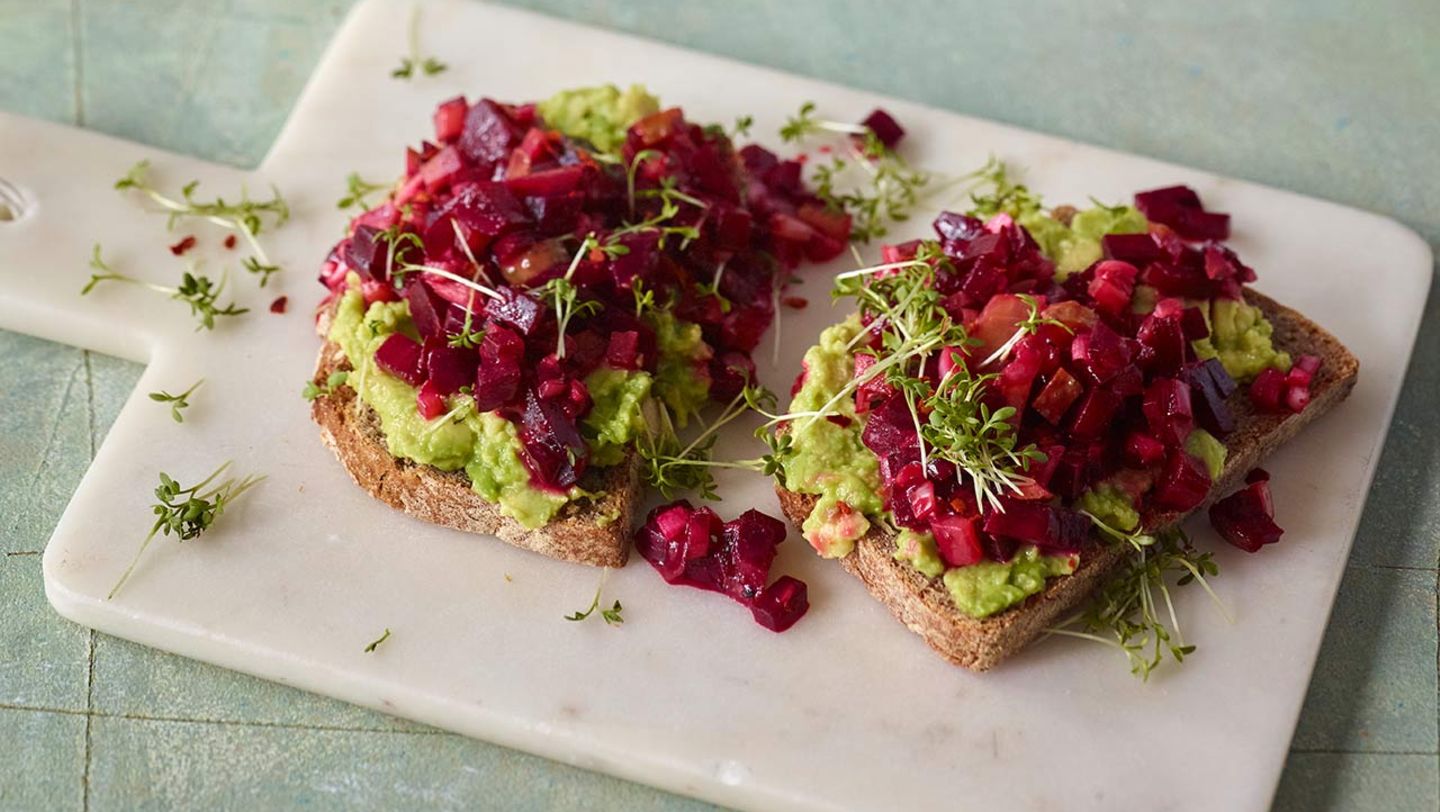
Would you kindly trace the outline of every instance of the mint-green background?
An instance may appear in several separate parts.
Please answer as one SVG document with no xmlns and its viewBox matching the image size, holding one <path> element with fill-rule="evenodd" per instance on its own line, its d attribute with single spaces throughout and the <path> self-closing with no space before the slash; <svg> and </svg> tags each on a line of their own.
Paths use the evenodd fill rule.
<svg viewBox="0 0 1440 812">
<path fill-rule="evenodd" d="M 1435 0 L 1234 2 L 976 2 L 708 2 L 531 0 L 520 5 L 961 111 L 1313 194 L 1396 217 L 1440 244 L 1440 6 Z M 156 652 L 74 626 L 51 613 L 42 595 L 39 555 L 60 513 L 140 371 L 136 365 L 0 331 L 0 754 L 0 809 L 526 808 L 691 809 L 700 804 Z M 1277 798 L 1279 810 L 1440 808 L 1440 757 L 1437 753 L 1437 566 L 1440 562 L 1440 438 L 1434 409 L 1440 390 L 1440 305 L 1432 294 L 1411 371 L 1344 581 Z M 76 124 L 205 158 L 251 167 L 264 154 L 349 5 L 348 1 L 0 0 L 0 109 Z M 564 43 L 536 43 L 536 59 Z"/>
</svg>

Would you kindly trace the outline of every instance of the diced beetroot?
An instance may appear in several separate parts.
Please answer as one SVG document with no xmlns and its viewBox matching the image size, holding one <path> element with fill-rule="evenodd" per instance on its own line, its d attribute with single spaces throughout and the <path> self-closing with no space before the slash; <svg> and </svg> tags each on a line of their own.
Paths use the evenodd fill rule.
<svg viewBox="0 0 1440 812">
<path fill-rule="evenodd" d="M 521 335 L 528 336 L 534 332 L 540 320 L 542 306 L 532 296 L 523 291 L 508 287 L 501 287 L 498 291 L 501 295 L 499 299 L 487 297 L 484 309 L 485 316 L 497 322 L 516 329 Z"/>
<path fill-rule="evenodd" d="M 918 447 L 918 437 L 915 430 L 913 419 L 904 396 L 897 393 L 873 409 L 862 433 L 862 442 L 872 451 L 882 458 L 895 451 Z"/>
<path fill-rule="evenodd" d="M 447 302 L 436 294 L 426 283 L 422 275 L 416 275 L 407 282 L 404 292 L 404 297 L 408 303 L 412 320 L 422 339 L 429 339 L 441 335 L 443 328 L 443 314 L 448 306 Z"/>
<path fill-rule="evenodd" d="M 1153 374 L 1172 375 L 1177 374 L 1185 361 L 1189 346 L 1182 324 L 1182 317 L 1179 313 L 1162 317 L 1158 310 L 1142 320 L 1136 336 L 1142 348 L 1136 361 L 1145 369 Z"/>
<path fill-rule="evenodd" d="M 860 413 L 867 413 L 876 403 L 886 400 L 894 394 L 894 388 L 886 381 L 884 373 L 877 373 L 856 389 L 856 410 Z M 859 379 L 864 378 L 877 361 L 876 356 L 865 353 L 855 353 L 854 358 L 854 378 Z M 942 376 L 944 373 L 944 358 L 941 362 Z"/>
<path fill-rule="evenodd" d="M 1283 411 L 1281 403 L 1285 392 L 1285 374 L 1274 368 L 1266 368 L 1259 373 L 1251 383 L 1249 392 L 1252 401 L 1258 409 L 1264 412 L 1277 413 Z"/>
<path fill-rule="evenodd" d="M 487 330 L 479 348 L 479 362 L 475 376 L 474 396 L 477 410 L 481 412 L 492 411 L 511 402 L 518 392 L 521 379 L 524 350 L 523 341 L 517 333 L 503 326 L 491 325 Z"/>
<path fill-rule="evenodd" d="M 423 357 L 424 373 L 428 378 L 427 382 L 439 395 L 446 396 L 454 394 L 463 387 L 474 384 L 479 357 L 473 349 L 450 347 L 442 338 L 432 338 L 425 341 Z"/>
<path fill-rule="evenodd" d="M 957 515 L 947 515 L 930 520 L 930 529 L 935 538 L 939 554 L 947 567 L 960 567 L 978 563 L 983 560 L 985 555 L 980 533 L 980 519 L 976 517 L 964 517 Z"/>
<path fill-rule="evenodd" d="M 507 156 L 519 136 L 517 130 L 500 105 L 489 99 L 481 99 L 469 108 L 458 144 L 460 150 L 468 160 L 480 164 L 491 165 Z"/>
<path fill-rule="evenodd" d="M 1093 328 L 1098 319 L 1095 311 L 1081 303 L 1074 300 L 1066 300 L 1047 305 L 1041 312 L 1043 318 L 1056 320 L 1070 329 L 1070 335 Z"/>
<path fill-rule="evenodd" d="M 529 226 L 532 222 L 530 210 L 502 183 L 487 181 L 462 183 L 457 186 L 453 195 L 439 211 L 440 216 L 435 224 L 449 227 L 447 223 L 443 223 L 443 215 L 450 214 L 466 228 L 486 237 L 494 237 L 511 231 Z"/>
<path fill-rule="evenodd" d="M 1014 347 L 1010 359 L 1001 370 L 999 376 L 992 381 L 992 386 L 1004 404 L 1013 407 L 1018 411 L 1022 411 L 1029 400 L 1029 396 L 1034 380 L 1041 370 L 1043 357 L 1032 342 L 1023 340 Z"/>
<path fill-rule="evenodd" d="M 878 141 L 887 149 L 894 149 L 905 134 L 904 130 L 889 113 L 880 108 L 873 110 L 860 124 L 870 130 Z"/>
<path fill-rule="evenodd" d="M 1076 512 L 1039 502 L 1006 501 L 1004 512 L 994 511 L 985 516 L 983 527 L 985 533 L 1031 543 L 1050 551 L 1079 552 L 1089 530 L 1089 521 Z"/>
<path fill-rule="evenodd" d="M 942 211 L 933 222 L 933 228 L 942 239 L 952 241 L 969 241 L 979 236 L 983 231 L 983 223 L 976 218 L 955 212 Z M 891 259 L 885 259 L 886 262 L 896 261 Z"/>
<path fill-rule="evenodd" d="M 787 575 L 779 578 L 763 590 L 751 606 L 752 615 L 757 623 L 775 632 L 784 632 L 795 624 L 808 610 L 807 586 L 804 582 Z"/>
<path fill-rule="evenodd" d="M 589 454 L 588 448 L 574 421 L 559 403 L 541 398 L 533 390 L 526 393 L 525 404 L 520 423 L 521 459 L 539 486 L 557 490 L 567 490 L 576 484 L 586 468 Z"/>
<path fill-rule="evenodd" d="M 1124 449 L 1124 455 L 1127 462 L 1137 467 L 1147 467 L 1157 463 L 1164 459 L 1166 452 L 1165 444 L 1151 435 L 1136 431 L 1132 431 L 1126 437 Z"/>
<path fill-rule="evenodd" d="M 726 555 L 721 558 L 724 577 L 723 590 L 737 601 L 748 603 L 758 596 L 764 588 L 779 545 L 786 537 L 786 528 L 783 522 L 751 508 L 722 526 L 721 537 Z"/>
<path fill-rule="evenodd" d="M 1278 542 L 1284 532 L 1274 521 L 1273 502 L 1268 481 L 1268 475 L 1258 469 L 1247 476 L 1247 486 L 1211 506 L 1209 514 L 1213 526 L 1225 540 L 1238 548 L 1248 552 L 1257 552 L 1262 546 Z"/>
<path fill-rule="evenodd" d="M 1053 425 L 1059 425 L 1065 414 L 1083 392 L 1084 386 L 1064 368 L 1057 370 L 1049 381 L 1035 398 L 1033 404 L 1034 410 Z"/>
<path fill-rule="evenodd" d="M 747 354 L 735 351 L 727 351 L 712 358 L 710 365 L 710 395 L 713 400 L 727 402 L 740 394 L 744 387 L 756 381 L 756 369 L 753 359 Z M 828 419 L 840 418 L 840 415 L 831 415 Z"/>
<path fill-rule="evenodd" d="M 1291 412 L 1298 413 L 1302 412 L 1310 402 L 1311 396 L 1309 387 L 1292 386 L 1287 389 L 1285 395 L 1285 405 Z"/>
<path fill-rule="evenodd" d="M 436 140 L 441 143 L 448 143 L 458 138 L 463 130 L 468 106 L 464 97 L 460 96 L 443 102 L 438 106 L 434 115 L 434 121 Z"/>
<path fill-rule="evenodd" d="M 380 237 L 381 230 L 364 224 L 356 227 L 344 248 L 344 259 L 349 268 L 360 274 L 362 278 L 382 281 L 386 279 L 386 262 L 388 247 Z"/>
<path fill-rule="evenodd" d="M 466 167 L 458 149 L 453 145 L 448 145 L 420 167 L 418 175 L 427 190 L 432 193 L 450 186 Z"/>
<path fill-rule="evenodd" d="M 751 242 L 753 227 L 753 217 L 749 211 L 729 204 L 717 202 L 712 204 L 707 221 L 707 227 L 718 248 L 730 251 L 739 251 L 748 248 Z"/>
<path fill-rule="evenodd" d="M 1180 512 L 1190 511 L 1203 502 L 1212 484 L 1211 478 L 1204 462 L 1178 448 L 1171 448 L 1152 495 L 1152 502 L 1158 508 Z"/>
<path fill-rule="evenodd" d="M 639 355 L 639 332 L 634 330 L 612 332 L 610 335 L 606 355 L 607 364 L 617 369 L 638 369 L 643 365 Z"/>
<path fill-rule="evenodd" d="M 1071 344 L 1070 351 L 1071 358 L 1086 375 L 1091 383 L 1104 383 L 1112 379 L 1131 363 L 1132 354 L 1128 343 L 1117 333 L 1103 322 L 1097 321 L 1091 330 L 1077 334 Z"/>
<path fill-rule="evenodd" d="M 927 480 L 911 487 L 906 494 L 906 498 L 909 502 L 912 514 L 918 519 L 926 521 L 935 511 L 935 485 Z"/>
<path fill-rule="evenodd" d="M 1003 345 L 1012 338 L 1017 329 L 1017 324 L 1029 315 L 1029 305 L 1017 296 L 1009 294 L 1002 294 L 990 298 L 975 321 L 967 327 L 969 337 L 977 343 L 969 347 L 970 357 L 982 360 L 988 358 Z"/>
<path fill-rule="evenodd" d="M 1140 234 L 1112 234 L 1102 237 L 1102 246 L 1105 257 L 1125 261 L 1138 268 L 1143 267 L 1161 259 L 1164 255 L 1150 233 Z"/>
<path fill-rule="evenodd" d="M 400 379 L 413 386 L 418 386 L 423 381 L 421 345 L 399 333 L 388 336 L 375 352 L 375 362 L 380 369 Z"/>
<path fill-rule="evenodd" d="M 641 119 L 633 124 L 628 131 L 628 140 L 640 149 L 657 147 L 670 139 L 673 134 L 683 128 L 684 122 L 680 108 L 669 108 Z"/>
<path fill-rule="evenodd" d="M 432 420 L 447 412 L 444 397 L 438 390 L 432 381 L 427 380 L 419 388 L 417 392 L 417 407 L 420 414 L 425 420 Z"/>
<path fill-rule="evenodd" d="M 535 196 L 545 198 L 558 198 L 576 191 L 586 177 L 586 168 L 580 164 L 541 172 L 534 172 L 518 178 L 511 178 L 503 181 L 507 188 L 517 197 Z"/>
<path fill-rule="evenodd" d="M 1088 286 L 1088 292 L 1095 301 L 1097 309 L 1113 316 L 1128 310 L 1133 293 L 1138 270 L 1135 266 L 1127 262 L 1116 260 L 1104 260 L 1095 265 L 1093 278 Z"/>
<path fill-rule="evenodd" d="M 1190 385 L 1195 417 L 1200 426 L 1218 438 L 1223 439 L 1235 429 L 1235 419 L 1226 399 L 1235 391 L 1236 385 L 1219 361 L 1212 358 L 1202 362 L 1189 364 L 1181 371 L 1180 378 Z"/>
<path fill-rule="evenodd" d="M 1189 386 L 1179 380 L 1171 378 L 1160 378 L 1155 380 L 1146 388 L 1143 405 L 1143 411 L 1152 435 L 1168 446 L 1181 447 L 1194 427 L 1194 419 Z"/>
<path fill-rule="evenodd" d="M 1229 215 L 1205 211 L 1197 194 L 1187 186 L 1173 186 L 1136 194 L 1134 200 L 1136 206 L 1151 222 L 1164 224 L 1172 228 L 1182 237 L 1192 240 L 1223 240 L 1229 237 Z"/>
<path fill-rule="evenodd" d="M 1246 485 L 1261 481 L 1269 482 L 1270 476 L 1268 471 L 1262 468 L 1254 468 L 1249 471 L 1245 478 Z"/>
<path fill-rule="evenodd" d="M 1092 440 L 1108 433 L 1111 421 L 1122 402 L 1122 398 L 1108 387 L 1097 386 L 1090 389 L 1075 408 L 1068 429 L 1070 436 L 1080 440 Z"/>
</svg>

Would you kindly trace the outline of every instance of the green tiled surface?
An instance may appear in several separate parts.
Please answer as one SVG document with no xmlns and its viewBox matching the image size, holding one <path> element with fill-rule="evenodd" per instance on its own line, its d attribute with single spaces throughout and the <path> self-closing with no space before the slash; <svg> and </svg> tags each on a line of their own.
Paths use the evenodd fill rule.
<svg viewBox="0 0 1440 812">
<path fill-rule="evenodd" d="M 943 0 L 671 3 L 664 0 L 530 0 L 522 5 L 719 53 L 1314 194 L 1395 216 L 1440 244 L 1440 152 L 1440 6 L 1420 0 L 1146 4 L 1143 18 L 1124 0 L 1010 3 Z M 99 442 L 139 376 L 134 365 L 0 331 L 0 682 L 0 750 L 9 758 L 0 786 L 0 810 L 341 808 L 691 809 L 693 802 L 106 638 L 60 621 L 43 602 L 38 553 Z M 1276 802 L 1277 810 L 1438 808 L 1436 579 L 1440 555 L 1440 438 L 1432 406 L 1440 385 L 1440 295 L 1432 295 L 1410 374 L 1327 635 Z M 264 154 L 349 3 L 290 0 L 0 0 L 0 109 L 79 124 L 182 152 L 250 166 Z"/>
<path fill-rule="evenodd" d="M 0 780 L 0 812 L 31 812 L 35 810 L 67 810 L 83 808 L 86 765 L 86 716 L 82 713 L 63 713 L 27 710 L 8 710 L 0 713 L 0 742 L 5 745 L 6 760 L 4 780 Z"/>
</svg>

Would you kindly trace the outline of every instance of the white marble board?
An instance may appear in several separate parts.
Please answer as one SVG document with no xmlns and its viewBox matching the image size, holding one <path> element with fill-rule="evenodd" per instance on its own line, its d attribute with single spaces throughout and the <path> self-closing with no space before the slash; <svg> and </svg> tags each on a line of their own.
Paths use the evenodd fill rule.
<svg viewBox="0 0 1440 812">
<path fill-rule="evenodd" d="M 927 808 L 1264 809 L 1274 789 L 1407 363 L 1430 279 L 1431 253 L 1419 238 L 1390 220 L 1324 202 L 522 12 L 463 2 L 428 3 L 422 16 L 425 47 L 451 64 L 445 75 L 404 84 L 386 77 L 401 48 L 410 2 L 374 0 L 357 7 L 339 33 L 270 154 L 255 172 L 243 172 L 72 129 L 0 114 L 0 175 L 22 189 L 28 204 L 20 221 L 0 225 L 0 325 L 148 364 L 58 526 L 43 559 L 48 597 L 62 615 L 110 634 L 521 749 L 729 805 L 758 809 Z M 837 118 L 856 119 L 881 104 L 908 126 L 914 163 L 956 174 L 994 154 L 1025 167 L 1023 179 L 1053 201 L 1120 200 L 1138 188 L 1191 183 L 1212 207 L 1234 214 L 1236 248 L 1261 274 L 1260 288 L 1319 320 L 1356 351 L 1364 371 L 1352 398 L 1272 459 L 1283 543 L 1251 557 L 1225 547 L 1198 521 L 1194 535 L 1219 550 L 1218 589 L 1237 619 L 1228 625 L 1194 589 L 1179 593 L 1189 636 L 1201 649 L 1185 666 L 1139 684 L 1114 652 L 1082 641 L 1049 640 L 984 676 L 953 668 L 935 656 L 835 565 L 817 560 L 794 534 L 777 566 L 810 582 L 811 614 L 789 633 L 774 636 L 721 596 L 669 587 L 638 556 L 605 589 L 627 606 L 623 629 L 561 619 L 590 601 L 599 573 L 410 520 L 361 494 L 322 446 L 298 392 L 317 350 L 308 313 L 322 293 L 312 274 L 344 223 L 334 206 L 348 171 L 379 178 L 398 172 L 403 146 L 428 135 L 433 105 L 460 92 L 520 101 L 597 81 L 643 82 L 698 121 L 755 114 L 757 133 L 768 134 L 804 99 Z M 278 184 L 296 210 L 292 224 L 266 238 L 271 254 L 289 270 L 264 292 L 238 277 L 235 290 L 255 314 L 206 334 L 196 334 L 182 307 L 144 290 L 114 287 L 80 298 L 91 243 L 101 241 L 113 263 L 162 281 L 179 272 L 160 219 L 108 186 L 139 158 L 152 160 L 155 180 L 172 189 L 194 177 L 213 193 Z M 161 539 L 117 600 L 103 599 L 151 522 L 147 509 L 158 470 L 193 479 L 224 459 L 269 476 L 212 534 L 184 546 Z M 780 365 L 759 354 L 765 383 L 786 390 L 806 344 L 837 314 L 826 307 L 827 276 L 843 264 L 803 271 L 810 309 L 786 315 Z M 766 480 L 738 475 L 724 480 L 723 516 L 750 506 L 779 511 Z M 209 379 L 180 427 L 144 393 L 186 386 L 200 375 Z M 288 316 L 263 312 L 278 293 L 290 296 Z M 372 655 L 361 648 L 387 626 L 394 636 Z M 737 430 L 732 450 L 753 453 Z M 198 230 L 209 247 L 219 232 Z"/>
</svg>

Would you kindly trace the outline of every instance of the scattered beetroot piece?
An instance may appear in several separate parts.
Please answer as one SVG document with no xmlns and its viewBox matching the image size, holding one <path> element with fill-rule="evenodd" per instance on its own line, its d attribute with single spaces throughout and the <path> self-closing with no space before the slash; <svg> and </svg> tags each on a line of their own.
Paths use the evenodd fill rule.
<svg viewBox="0 0 1440 812">
<path fill-rule="evenodd" d="M 169 247 L 170 252 L 175 256 L 179 256 L 183 255 L 197 244 L 197 239 L 192 235 L 188 235 Z"/>
<path fill-rule="evenodd" d="M 1229 215 L 1206 211 L 1194 190 L 1185 186 L 1173 186 L 1136 194 L 1134 198 L 1135 206 L 1152 222 L 1169 226 L 1182 238 L 1190 240 L 1224 240 L 1229 238 Z"/>
<path fill-rule="evenodd" d="M 787 296 L 782 299 L 782 303 L 788 307 L 797 310 L 804 310 L 808 305 L 808 299 L 798 296 Z"/>
<path fill-rule="evenodd" d="M 237 238 L 235 234 L 231 234 L 226 236 L 223 242 L 224 248 L 232 250 L 237 246 Z"/>
<path fill-rule="evenodd" d="M 779 545 L 786 537 L 785 523 L 753 509 L 726 523 L 707 507 L 694 508 L 688 501 L 681 500 L 653 509 L 635 536 L 636 549 L 670 583 L 719 592 L 750 608 L 757 623 L 779 633 L 791 627 L 809 610 L 805 583 L 787 575 L 769 583 L 770 570 Z"/>
<path fill-rule="evenodd" d="M 288 303 L 288 297 L 282 295 L 273 300 L 269 307 L 270 312 L 276 314 L 285 314 Z"/>
<path fill-rule="evenodd" d="M 883 109 L 877 108 L 872 112 L 861 122 L 861 126 L 868 128 L 885 148 L 893 150 L 905 135 L 905 131 L 891 115 Z"/>
<path fill-rule="evenodd" d="M 1256 552 L 1263 546 L 1278 542 L 1284 531 L 1275 523 L 1273 501 L 1269 485 L 1269 474 L 1262 469 L 1254 469 L 1247 475 L 1245 487 L 1211 506 L 1209 513 L 1212 525 L 1227 542 L 1247 552 Z"/>
</svg>

